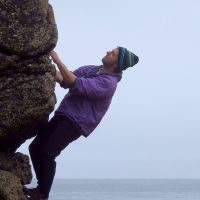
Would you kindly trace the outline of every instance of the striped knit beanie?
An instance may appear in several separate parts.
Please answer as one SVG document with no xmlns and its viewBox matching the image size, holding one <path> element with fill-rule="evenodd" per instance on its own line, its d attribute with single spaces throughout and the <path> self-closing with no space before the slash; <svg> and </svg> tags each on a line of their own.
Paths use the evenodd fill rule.
<svg viewBox="0 0 200 200">
<path fill-rule="evenodd" d="M 138 63 L 139 59 L 139 57 L 126 49 L 127 48 L 119 47 L 118 46 L 119 52 L 118 61 L 117 63 L 120 70 L 121 71 L 125 70 L 129 67 L 133 67 L 134 65 Z"/>
</svg>

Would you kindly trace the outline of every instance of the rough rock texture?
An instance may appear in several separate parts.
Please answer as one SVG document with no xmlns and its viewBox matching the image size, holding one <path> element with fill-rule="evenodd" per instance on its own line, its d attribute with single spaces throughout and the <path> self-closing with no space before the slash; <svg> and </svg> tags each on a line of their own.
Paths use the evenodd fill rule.
<svg viewBox="0 0 200 200">
<path fill-rule="evenodd" d="M 0 153 L 0 200 L 21 200 L 25 198 L 22 189 L 22 185 L 30 183 L 32 178 L 32 174 L 28 156 L 19 153 L 15 153 L 19 146 L 29 138 L 35 136 L 40 129 L 48 120 L 49 115 L 55 107 L 56 99 L 54 92 L 55 88 L 55 66 L 52 64 L 48 52 L 56 46 L 58 35 L 52 7 L 49 5 L 48 0 L 0 0 Z"/>
<path fill-rule="evenodd" d="M 20 179 L 16 176 L 11 173 L 12 172 L 0 170 L 0 200 L 25 200 L 26 198 L 23 192 L 21 182 L 20 184 Z"/>
<path fill-rule="evenodd" d="M 29 157 L 26 155 L 22 154 L 18 152 L 19 153 L 0 153 L 0 200 L 19 200 L 26 199 L 22 189 L 22 185 L 28 184 L 31 182 L 32 178 L 31 167 L 29 163 Z"/>
<path fill-rule="evenodd" d="M 56 101 L 54 93 L 55 85 L 54 77 L 55 71 L 55 67 L 51 64 L 51 60 L 49 59 L 48 52 L 55 47 L 57 39 L 57 30 L 52 9 L 47 0 L 0 0 L 0 120 L 0 151 L 15 151 L 26 139 L 31 137 L 35 134 L 33 130 L 39 122 L 48 119 L 49 114 L 53 109 Z"/>
<path fill-rule="evenodd" d="M 52 7 L 48 4 L 48 0 L 0 0 L 0 25 L 0 48 L 2 53 L 7 53 L 19 55 L 23 57 L 33 57 L 45 54 L 54 47 L 57 40 L 57 29 L 55 25 L 55 22 Z"/>
<path fill-rule="evenodd" d="M 16 153 L 0 153 L 0 169 L 6 171 L 8 171 L 17 176 L 20 180 L 20 181 L 23 185 L 28 184 L 31 182 L 32 178 L 31 167 L 29 163 L 29 158 L 28 156 L 18 152 Z"/>
<path fill-rule="evenodd" d="M 0 151 L 16 150 L 24 140 L 33 136 L 31 132 L 26 130 L 28 128 L 29 130 L 34 128 L 38 122 L 46 118 L 47 120 L 49 114 L 54 107 L 55 103 L 51 98 L 54 93 L 55 83 L 53 75 L 55 70 L 54 66 L 51 63 L 51 61 L 47 55 L 41 56 L 37 58 L 28 59 L 24 60 L 24 59 L 14 55 L 13 56 L 9 56 L 0 53 L 0 120 Z"/>
</svg>

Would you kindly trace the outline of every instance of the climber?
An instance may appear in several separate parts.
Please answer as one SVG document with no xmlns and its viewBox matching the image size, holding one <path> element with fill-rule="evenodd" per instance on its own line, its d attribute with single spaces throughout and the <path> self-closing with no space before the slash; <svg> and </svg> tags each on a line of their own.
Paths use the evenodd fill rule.
<svg viewBox="0 0 200 200">
<path fill-rule="evenodd" d="M 69 92 L 65 96 L 51 119 L 43 130 L 39 132 L 29 147 L 29 150 L 33 166 L 35 171 L 38 184 L 36 188 L 30 188 L 24 187 L 24 191 L 30 200 L 40 200 L 48 199 L 53 180 L 55 175 L 56 167 L 55 159 L 61 152 L 64 149 L 73 141 L 77 139 L 81 136 L 88 137 L 98 125 L 108 109 L 115 91 L 117 87 L 117 83 L 121 80 L 122 75 L 122 71 L 137 64 L 139 60 L 137 56 L 126 49 L 122 47 L 118 47 L 108 52 L 102 60 L 103 66 L 84 66 L 79 68 L 73 72 L 69 71 L 67 67 L 63 63 L 55 51 L 51 51 L 50 55 L 60 71 L 56 71 L 55 79 L 60 85 L 62 87 L 66 89 L 69 88 Z"/>
</svg>

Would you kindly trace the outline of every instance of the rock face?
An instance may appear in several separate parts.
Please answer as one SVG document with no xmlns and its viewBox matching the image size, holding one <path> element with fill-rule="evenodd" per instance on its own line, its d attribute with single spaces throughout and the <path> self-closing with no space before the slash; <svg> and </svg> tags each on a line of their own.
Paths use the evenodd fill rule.
<svg viewBox="0 0 200 200">
<path fill-rule="evenodd" d="M 29 162 L 29 157 L 20 153 L 0 153 L 0 199 L 3 200 L 19 200 L 23 199 L 25 200 L 26 198 L 23 192 L 22 185 L 30 183 L 32 178 L 31 168 Z"/>
<path fill-rule="evenodd" d="M 48 4 L 48 0 L 0 0 L 0 11 L 1 15 L 0 20 L 1 27 L 0 28 L 0 48 L 2 53 L 8 53 L 18 55 L 24 57 L 35 57 L 44 54 L 50 50 L 54 47 L 57 40 L 57 31 L 54 18 L 52 7 Z"/>
<path fill-rule="evenodd" d="M 12 174 L 12 173 L 8 171 L 4 171 L 0 170 L 0 199 L 3 200 L 26 200 L 26 198 L 24 194 L 22 189 L 22 185 L 20 183 L 20 179 L 16 176 Z"/>
<path fill-rule="evenodd" d="M 18 152 L 16 153 L 0 153 L 0 169 L 6 171 L 8 171 L 20 178 L 20 181 L 23 185 L 28 184 L 31 182 L 32 178 L 31 167 L 29 163 L 29 158 L 28 156 Z"/>
<path fill-rule="evenodd" d="M 56 46 L 58 35 L 52 7 L 47 0 L 0 0 L 0 153 L 0 200 L 19 200 L 24 199 L 24 195 L 22 191 L 22 185 L 30 183 L 32 178 L 31 168 L 29 164 L 29 158 L 25 155 L 15 153 L 18 147 L 28 139 L 36 135 L 42 124 L 46 123 L 50 114 L 54 108 L 56 102 L 56 98 L 54 93 L 55 87 L 55 66 L 52 64 L 48 52 Z"/>
</svg>

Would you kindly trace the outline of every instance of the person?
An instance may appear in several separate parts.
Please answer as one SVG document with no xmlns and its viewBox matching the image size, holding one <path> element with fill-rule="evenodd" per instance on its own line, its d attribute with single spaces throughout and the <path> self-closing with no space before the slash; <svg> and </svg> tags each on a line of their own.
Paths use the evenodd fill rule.
<svg viewBox="0 0 200 200">
<path fill-rule="evenodd" d="M 72 142 L 76 140 L 81 136 L 87 137 L 90 135 L 100 122 L 108 109 L 111 103 L 112 98 L 116 90 L 118 82 L 122 79 L 122 71 L 137 64 L 139 60 L 138 56 L 137 56 L 125 48 L 121 47 L 117 47 L 111 51 L 108 51 L 106 55 L 102 60 L 103 65 L 99 66 L 90 65 L 81 67 L 73 72 L 69 71 L 67 67 L 63 63 L 55 51 L 51 51 L 50 55 L 53 61 L 57 66 L 60 71 L 56 70 L 55 80 L 64 88 L 69 90 L 63 99 L 61 103 L 48 123 L 42 131 L 40 131 L 30 145 L 29 148 L 30 155 L 37 179 L 37 188 L 28 188 L 24 186 L 24 191 L 29 199 L 34 200 L 47 200 L 51 189 L 56 170 L 56 158 L 61 152 L 64 149 Z"/>
</svg>

